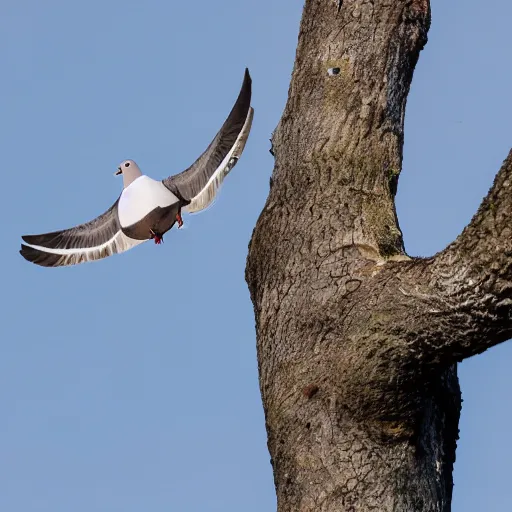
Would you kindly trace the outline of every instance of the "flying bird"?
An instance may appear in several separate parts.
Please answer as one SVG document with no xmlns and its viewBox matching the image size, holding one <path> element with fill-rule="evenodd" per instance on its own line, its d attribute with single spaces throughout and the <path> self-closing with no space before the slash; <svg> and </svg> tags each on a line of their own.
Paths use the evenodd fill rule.
<svg viewBox="0 0 512 512">
<path fill-rule="evenodd" d="M 251 105 L 251 78 L 247 68 L 240 93 L 228 117 L 208 147 L 190 167 L 179 174 L 173 175 L 161 181 L 155 180 L 143 174 L 137 164 L 132 160 L 123 161 L 115 174 L 123 177 L 123 189 L 118 199 L 107 211 L 92 221 L 69 229 L 44 234 L 21 236 L 24 242 L 19 253 L 27 260 L 40 266 L 51 267 L 72 265 L 104 258 L 127 250 L 149 240 L 153 240 L 157 245 L 162 242 L 164 234 L 177 223 L 180 228 L 183 223 L 181 212 L 198 212 L 209 206 L 214 199 L 223 180 L 236 164 L 244 149 L 250 130 L 254 111 Z"/>
</svg>

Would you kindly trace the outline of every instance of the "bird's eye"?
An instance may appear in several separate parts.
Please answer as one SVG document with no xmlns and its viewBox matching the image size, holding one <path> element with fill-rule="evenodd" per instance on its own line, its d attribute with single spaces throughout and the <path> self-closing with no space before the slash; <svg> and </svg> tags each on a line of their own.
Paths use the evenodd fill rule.
<svg viewBox="0 0 512 512">
<path fill-rule="evenodd" d="M 125 164 L 125 167 L 129 167 L 130 165 L 129 161 L 128 163 L 127 161 Z"/>
<path fill-rule="evenodd" d="M 334 68 L 329 68 L 327 71 L 330 76 L 338 75 L 340 72 L 340 68 L 338 67 L 332 67 Z"/>
</svg>

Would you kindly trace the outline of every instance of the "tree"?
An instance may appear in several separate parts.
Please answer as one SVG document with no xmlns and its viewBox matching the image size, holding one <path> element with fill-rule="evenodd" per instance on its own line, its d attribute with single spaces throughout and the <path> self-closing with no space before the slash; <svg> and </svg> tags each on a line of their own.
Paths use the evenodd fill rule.
<svg viewBox="0 0 512 512">
<path fill-rule="evenodd" d="M 279 511 L 450 511 L 453 482 L 452 478 L 461 402 L 456 363 L 511 337 L 512 275 L 512 152 L 508 155 L 491 188 L 471 222 L 451 245 L 431 258 L 410 258 L 405 252 L 394 204 L 402 158 L 404 112 L 413 72 L 430 26 L 429 0 L 397 0 L 390 2 L 306 0 L 287 105 L 271 141 L 275 164 L 269 196 L 255 228 L 249 248 L 246 277 L 255 311 L 260 382 Z"/>
</svg>

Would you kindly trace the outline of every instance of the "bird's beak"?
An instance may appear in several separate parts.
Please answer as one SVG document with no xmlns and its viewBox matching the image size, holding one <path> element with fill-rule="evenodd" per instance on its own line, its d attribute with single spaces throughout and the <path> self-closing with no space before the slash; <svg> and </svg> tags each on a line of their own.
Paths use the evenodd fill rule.
<svg viewBox="0 0 512 512">
<path fill-rule="evenodd" d="M 122 174 L 122 170 L 121 167 L 118 167 L 118 170 L 113 174 L 116 175 Z"/>
</svg>

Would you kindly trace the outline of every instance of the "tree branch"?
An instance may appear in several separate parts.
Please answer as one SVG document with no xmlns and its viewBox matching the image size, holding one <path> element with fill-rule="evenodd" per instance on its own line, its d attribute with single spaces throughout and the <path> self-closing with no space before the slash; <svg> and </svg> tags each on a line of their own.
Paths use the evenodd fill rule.
<svg viewBox="0 0 512 512">
<path fill-rule="evenodd" d="M 445 367 L 477 354 L 512 337 L 512 150 L 498 173 L 491 189 L 472 220 L 455 241 L 444 250 L 431 258 L 419 258 L 404 262 L 389 262 L 374 271 L 374 279 L 365 286 L 361 293 L 369 293 L 370 288 L 385 282 L 385 288 L 380 295 L 379 303 L 372 306 L 377 311 L 390 313 L 390 307 L 394 310 L 394 321 L 386 327 L 389 336 L 396 339 L 394 346 L 400 356 L 410 360 L 411 366 L 420 363 L 419 369 L 432 371 L 440 365 Z"/>
<path fill-rule="evenodd" d="M 489 192 L 470 223 L 456 240 L 433 259 L 432 268 L 434 278 L 432 285 L 446 302 L 453 304 L 449 314 L 451 332 L 456 325 L 457 336 L 452 339 L 447 350 L 451 351 L 454 359 L 460 360 L 482 352 L 491 347 L 512 337 L 512 150 L 499 171 Z"/>
</svg>

